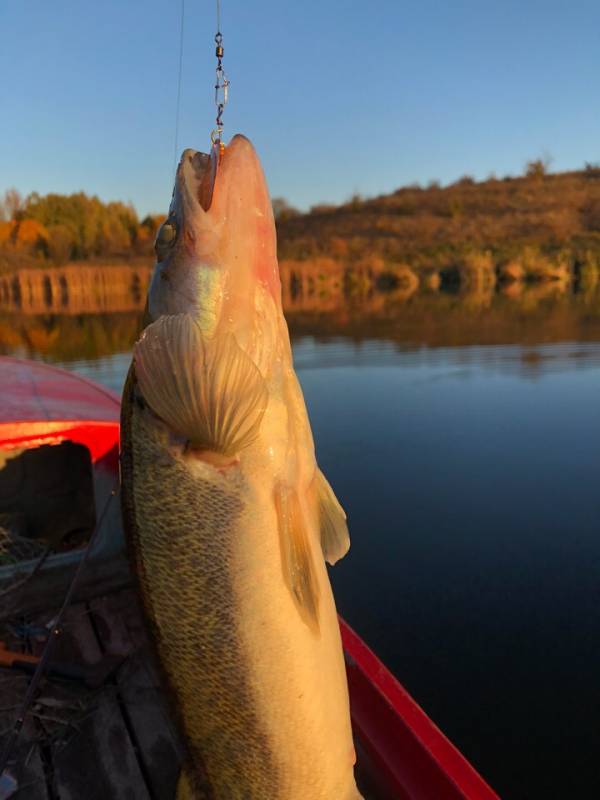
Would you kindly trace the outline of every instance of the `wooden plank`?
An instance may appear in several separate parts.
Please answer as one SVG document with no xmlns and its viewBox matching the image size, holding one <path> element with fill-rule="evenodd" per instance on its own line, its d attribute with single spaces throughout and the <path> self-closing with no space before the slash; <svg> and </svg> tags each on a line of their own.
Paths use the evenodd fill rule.
<svg viewBox="0 0 600 800">
<path fill-rule="evenodd" d="M 91 602 L 90 608 L 94 615 L 96 632 L 100 635 L 102 646 L 108 654 L 128 656 L 117 675 L 118 692 L 129 720 L 129 727 L 132 737 L 136 742 L 140 758 L 153 798 L 174 798 L 181 760 L 181 746 L 176 732 L 170 721 L 154 662 L 143 627 L 139 606 L 133 592 L 125 591 Z"/>
<path fill-rule="evenodd" d="M 148 791 L 113 687 L 106 686 L 94 692 L 82 688 L 82 702 L 87 702 L 89 713 L 78 723 L 79 731 L 60 745 L 54 745 L 52 753 L 55 782 L 55 791 L 61 800 L 137 800 L 150 800 L 151 796 Z M 100 660 L 102 655 L 85 606 L 80 605 L 68 609 L 65 618 L 65 631 L 62 648 L 76 644 L 81 661 L 87 664 L 93 664 Z M 56 649 L 62 661 L 64 653 Z"/>
<path fill-rule="evenodd" d="M 37 742 L 36 731 L 32 719 L 27 719 L 9 762 L 8 770 L 17 780 L 18 790 L 12 800 L 48 800 L 47 784 L 40 749 Z M 28 683 L 27 677 L 7 669 L 0 669 L 0 749 L 2 748 L 17 716 L 19 706 L 23 699 Z"/>
</svg>

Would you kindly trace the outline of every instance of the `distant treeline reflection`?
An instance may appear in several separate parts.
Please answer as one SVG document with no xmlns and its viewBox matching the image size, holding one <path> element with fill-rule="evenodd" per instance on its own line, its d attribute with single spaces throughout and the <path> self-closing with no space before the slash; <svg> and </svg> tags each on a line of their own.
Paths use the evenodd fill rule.
<svg viewBox="0 0 600 800">
<path fill-rule="evenodd" d="M 11 273 L 0 275 L 0 310 L 15 311 L 30 314 L 56 313 L 71 314 L 135 311 L 143 308 L 151 269 L 146 265 L 136 267 L 75 264 L 58 268 L 38 269 L 24 269 Z"/>
<path fill-rule="evenodd" d="M 483 280 L 455 281 L 431 271 L 427 281 L 406 269 L 392 276 L 385 273 L 331 270 L 322 258 L 309 262 L 282 262 L 283 301 L 292 336 L 349 337 L 358 341 L 373 338 L 395 341 L 404 346 L 444 346 L 482 344 L 536 343 L 564 341 L 600 341 L 600 286 L 595 282 L 557 279 L 539 282 Z M 95 358 L 129 350 L 138 335 L 150 271 L 150 267 L 69 265 L 45 270 L 27 269 L 0 276 L 0 351 L 63 360 Z"/>
</svg>

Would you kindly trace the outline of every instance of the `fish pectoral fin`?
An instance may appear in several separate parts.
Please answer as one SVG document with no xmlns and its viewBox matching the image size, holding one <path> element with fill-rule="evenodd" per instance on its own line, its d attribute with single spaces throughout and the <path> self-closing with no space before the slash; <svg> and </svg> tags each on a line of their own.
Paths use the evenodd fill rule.
<svg viewBox="0 0 600 800">
<path fill-rule="evenodd" d="M 275 504 L 277 515 L 282 566 L 284 578 L 302 618 L 313 631 L 318 632 L 319 626 L 318 616 L 319 588 L 311 550 L 306 520 L 296 490 L 281 483 L 275 487 Z"/>
<path fill-rule="evenodd" d="M 250 444 L 257 436 L 268 400 L 268 393 L 264 379 L 253 361 L 241 348 L 232 333 L 207 338 L 190 314 L 164 315 L 147 327 L 134 349 L 135 371 L 139 389 L 151 410 L 175 432 L 189 440 L 194 448 L 234 456 Z"/>
<path fill-rule="evenodd" d="M 317 469 L 315 478 L 320 530 L 321 545 L 324 558 L 332 566 L 348 552 L 350 545 L 350 541 L 345 512 L 337 499 L 333 490 L 321 470 Z"/>
</svg>

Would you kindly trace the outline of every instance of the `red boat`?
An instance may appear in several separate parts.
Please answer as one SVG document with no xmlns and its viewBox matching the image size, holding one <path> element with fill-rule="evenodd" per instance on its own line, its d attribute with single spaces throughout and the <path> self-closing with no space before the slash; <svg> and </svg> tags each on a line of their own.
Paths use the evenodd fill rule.
<svg viewBox="0 0 600 800">
<path fill-rule="evenodd" d="M 123 590 L 130 580 L 123 554 L 118 501 L 110 501 L 118 480 L 119 398 L 108 390 L 74 374 L 50 366 L 6 357 L 0 360 L 0 453 L 42 454 L 29 471 L 32 480 L 40 480 L 39 488 L 29 487 L 42 502 L 45 489 L 56 485 L 43 474 L 44 469 L 59 478 L 64 464 L 70 464 L 65 480 L 80 479 L 72 474 L 78 463 L 90 472 L 93 497 L 89 498 L 100 526 L 95 537 L 95 547 L 78 588 L 77 602 Z M 359 778 L 367 798 L 426 800 L 492 800 L 498 796 L 423 711 L 350 626 L 340 618 L 350 694 L 352 720 L 356 742 Z M 18 593 L 19 613 L 42 611 L 49 593 L 65 592 L 74 566 L 83 551 L 81 546 L 49 555 L 35 578 Z M 25 575 L 35 566 L 35 558 L 15 565 L 0 566 L 0 587 Z M 81 532 L 90 522 L 69 517 L 64 523 Z M 3 494 L 0 480 L 0 521 Z M 48 502 L 57 504 L 60 492 Z M 158 791 L 150 796 L 167 797 Z M 54 447 L 62 448 L 58 459 Z M 73 448 L 67 454 L 64 446 Z"/>
</svg>

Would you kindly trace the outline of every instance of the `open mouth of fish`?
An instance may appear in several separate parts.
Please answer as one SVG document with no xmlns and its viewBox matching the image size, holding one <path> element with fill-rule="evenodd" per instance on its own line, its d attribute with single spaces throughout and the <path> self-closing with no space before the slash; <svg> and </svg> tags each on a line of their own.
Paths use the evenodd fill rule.
<svg viewBox="0 0 600 800">
<path fill-rule="evenodd" d="M 219 150 L 215 146 L 209 154 L 189 149 L 184 152 L 178 170 L 178 176 L 181 181 L 182 187 L 189 199 L 194 199 L 206 213 L 210 208 L 213 197 L 219 165 Z"/>
</svg>

